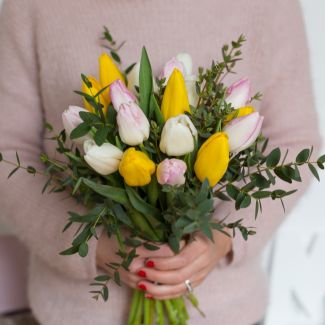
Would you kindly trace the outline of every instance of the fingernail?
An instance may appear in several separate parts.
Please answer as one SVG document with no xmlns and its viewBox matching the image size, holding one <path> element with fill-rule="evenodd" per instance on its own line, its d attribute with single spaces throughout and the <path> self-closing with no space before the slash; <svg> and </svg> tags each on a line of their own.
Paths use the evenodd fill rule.
<svg viewBox="0 0 325 325">
<path fill-rule="evenodd" d="M 152 260 L 148 260 L 146 263 L 146 266 L 150 268 L 153 268 L 155 266 L 153 261 Z"/>
<path fill-rule="evenodd" d="M 148 290 L 147 289 L 145 285 L 143 284 L 138 284 L 138 288 L 144 291 Z"/>
<path fill-rule="evenodd" d="M 153 299 L 153 295 L 149 294 L 147 294 L 146 293 L 145 298 L 149 299 Z"/>
<path fill-rule="evenodd" d="M 138 273 L 138 276 L 145 278 L 146 276 L 146 272 L 143 270 L 139 270 L 141 271 L 138 271 L 137 275 Z"/>
</svg>

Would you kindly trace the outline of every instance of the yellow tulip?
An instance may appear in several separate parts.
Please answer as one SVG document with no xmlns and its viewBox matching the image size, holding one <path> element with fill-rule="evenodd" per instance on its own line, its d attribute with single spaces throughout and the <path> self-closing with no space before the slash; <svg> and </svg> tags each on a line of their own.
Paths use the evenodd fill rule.
<svg viewBox="0 0 325 325">
<path fill-rule="evenodd" d="M 166 122 L 170 118 L 184 113 L 185 112 L 190 112 L 189 102 L 188 97 L 186 86 L 184 78 L 182 74 L 178 69 L 174 69 L 168 81 L 163 97 L 162 104 L 161 108 L 163 116 Z"/>
<path fill-rule="evenodd" d="M 140 151 L 136 151 L 135 148 L 131 147 L 124 152 L 122 159 L 119 166 L 119 171 L 123 178 L 126 184 L 130 186 L 145 186 L 151 182 L 151 176 L 155 171 L 156 167 L 154 162 L 150 160 L 146 154 Z"/>
<path fill-rule="evenodd" d="M 118 79 L 120 79 L 125 84 L 125 80 L 123 75 L 118 68 L 112 59 L 107 53 L 104 53 L 100 55 L 99 60 L 99 74 L 100 82 L 103 88 L 109 85 L 114 81 Z M 105 90 L 107 91 L 104 91 L 105 96 L 107 96 L 109 101 L 110 101 L 109 96 L 109 89 Z"/>
<path fill-rule="evenodd" d="M 87 76 L 88 79 L 91 83 L 93 88 L 89 89 L 83 81 L 82 83 L 82 92 L 83 92 L 89 95 L 93 96 L 100 91 L 102 87 L 95 77 L 91 76 Z M 109 103 L 106 99 L 102 92 L 98 97 L 99 98 L 99 102 L 104 106 L 103 110 L 104 114 L 106 114 L 108 105 Z M 95 113 L 95 109 L 91 106 L 85 98 L 84 99 L 84 107 L 89 111 L 93 113 Z"/>
<path fill-rule="evenodd" d="M 195 172 L 198 179 L 202 182 L 207 178 L 211 187 L 213 187 L 218 183 L 225 173 L 227 169 L 229 162 L 229 149 L 228 136 L 223 132 L 218 132 L 213 135 L 205 141 L 198 151 L 197 158 L 194 167 Z"/>
<path fill-rule="evenodd" d="M 255 111 L 254 107 L 250 106 L 246 106 L 239 108 L 234 110 L 234 111 L 227 115 L 224 121 L 224 123 L 227 123 L 233 119 L 236 118 L 248 115 L 254 112 Z"/>
</svg>

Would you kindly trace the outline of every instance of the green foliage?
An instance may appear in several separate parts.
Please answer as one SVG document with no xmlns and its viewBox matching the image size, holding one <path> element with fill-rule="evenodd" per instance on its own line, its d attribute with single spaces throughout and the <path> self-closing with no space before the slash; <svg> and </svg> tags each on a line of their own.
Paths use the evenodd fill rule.
<svg viewBox="0 0 325 325">
<path fill-rule="evenodd" d="M 140 102 L 139 104 L 146 116 L 150 116 L 151 115 L 149 111 L 150 107 L 150 100 L 152 95 L 153 81 L 151 65 L 149 59 L 146 49 L 143 46 L 142 51 L 140 65 L 139 83 L 140 87 Z"/>
</svg>

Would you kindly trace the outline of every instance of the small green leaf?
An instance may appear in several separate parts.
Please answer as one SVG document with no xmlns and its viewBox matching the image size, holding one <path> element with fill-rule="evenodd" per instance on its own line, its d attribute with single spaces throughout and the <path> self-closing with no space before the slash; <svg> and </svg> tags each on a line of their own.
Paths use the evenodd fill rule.
<svg viewBox="0 0 325 325">
<path fill-rule="evenodd" d="M 44 128 L 51 132 L 52 130 L 53 132 L 53 127 L 50 123 L 46 122 L 44 124 Z"/>
<path fill-rule="evenodd" d="M 137 63 L 133 63 L 127 67 L 124 72 L 125 72 L 126 75 L 128 75 L 133 69 L 136 64 Z"/>
<path fill-rule="evenodd" d="M 106 275 L 100 275 L 96 277 L 95 276 L 94 280 L 100 282 L 105 282 L 109 280 L 110 280 L 110 276 Z"/>
<path fill-rule="evenodd" d="M 231 184 L 227 184 L 226 189 L 228 195 L 234 200 L 236 200 L 237 197 L 239 193 L 240 193 L 238 188 Z"/>
<path fill-rule="evenodd" d="M 120 275 L 118 271 L 115 271 L 114 274 L 114 281 L 117 285 L 121 286 L 121 284 Z"/>
<path fill-rule="evenodd" d="M 225 194 L 221 192 L 215 192 L 214 195 L 216 197 L 223 201 L 231 201 L 231 199 Z"/>
<path fill-rule="evenodd" d="M 310 153 L 310 149 L 304 149 L 297 155 L 296 159 L 296 163 L 298 164 L 302 164 L 306 162 L 309 158 Z"/>
<path fill-rule="evenodd" d="M 279 148 L 275 148 L 277 149 L 272 150 L 270 154 L 268 155 L 266 160 L 266 164 L 268 168 L 272 168 L 276 166 L 279 162 L 281 157 L 281 152 Z"/>
<path fill-rule="evenodd" d="M 27 169 L 26 169 L 28 173 L 32 174 L 36 174 L 36 169 L 32 166 L 27 166 Z"/>
<path fill-rule="evenodd" d="M 253 199 L 254 198 L 257 199 L 262 199 L 270 197 L 272 192 L 268 191 L 258 191 L 252 194 Z"/>
<path fill-rule="evenodd" d="M 322 156 L 318 158 L 317 162 L 322 163 L 320 164 L 324 164 L 325 162 L 325 155 L 322 155 Z"/>
<path fill-rule="evenodd" d="M 20 166 L 18 166 L 12 170 L 9 174 L 7 178 L 8 178 L 8 179 L 16 173 L 20 168 Z"/>
<path fill-rule="evenodd" d="M 61 255 L 72 255 L 76 253 L 77 253 L 79 248 L 77 246 L 73 246 L 59 253 Z"/>
<path fill-rule="evenodd" d="M 107 302 L 109 295 L 109 291 L 107 286 L 104 286 L 102 290 L 102 296 L 105 302 L 106 300 Z"/>
<path fill-rule="evenodd" d="M 81 137 L 85 135 L 91 130 L 91 126 L 88 124 L 84 122 L 79 125 L 71 132 L 70 137 L 72 139 L 76 139 Z"/>
<path fill-rule="evenodd" d="M 94 140 L 98 147 L 99 146 L 100 146 L 106 141 L 108 133 L 109 133 L 109 128 L 104 126 L 104 127 L 98 129 L 95 135 Z"/>
<path fill-rule="evenodd" d="M 1 152 L 0 155 L 0 163 L 3 159 L 3 156 Z"/>
<path fill-rule="evenodd" d="M 308 163 L 308 166 L 310 170 L 314 176 L 319 182 L 320 180 L 320 178 L 318 173 L 315 167 L 310 163 Z"/>
<path fill-rule="evenodd" d="M 82 80 L 88 88 L 92 88 L 92 84 L 91 82 L 86 75 L 82 74 L 81 73 L 81 78 Z"/>
<path fill-rule="evenodd" d="M 286 170 L 284 166 L 279 166 L 281 167 L 276 167 L 274 170 L 274 172 L 276 175 L 277 176 L 282 180 L 286 182 L 291 184 L 292 183 L 292 179 L 287 175 Z"/>
<path fill-rule="evenodd" d="M 153 245 L 149 243 L 143 243 L 143 245 L 147 250 L 154 251 L 159 250 L 160 248 L 159 246 Z"/>
<path fill-rule="evenodd" d="M 121 60 L 119 55 L 114 51 L 110 51 L 111 56 L 113 59 L 114 60 L 118 63 L 121 63 Z"/>
<path fill-rule="evenodd" d="M 88 245 L 85 241 L 84 243 L 80 244 L 78 252 L 79 254 L 79 256 L 83 257 L 87 256 L 88 252 Z"/>
</svg>

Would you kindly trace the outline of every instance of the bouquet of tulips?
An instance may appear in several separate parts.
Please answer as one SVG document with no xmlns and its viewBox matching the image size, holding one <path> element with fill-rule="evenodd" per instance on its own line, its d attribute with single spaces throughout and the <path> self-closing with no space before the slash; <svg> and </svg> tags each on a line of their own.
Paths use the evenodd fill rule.
<svg viewBox="0 0 325 325">
<path fill-rule="evenodd" d="M 312 149 L 302 149 L 294 162 L 286 162 L 279 148 L 275 148 L 266 154 L 267 140 L 261 134 L 263 118 L 252 106 L 252 101 L 260 99 L 261 94 L 252 95 L 249 79 L 242 79 L 228 87 L 225 83 L 225 77 L 232 72 L 236 64 L 241 58 L 241 46 L 245 40 L 243 36 L 222 48 L 222 60 L 212 62 L 209 69 L 200 68 L 197 74 L 193 74 L 191 56 L 182 52 L 166 63 L 160 76 L 154 78 L 146 49 L 143 48 L 140 62 L 130 66 L 124 71 L 119 68 L 121 60 L 117 52 L 119 47 L 106 27 L 103 34 L 110 54 L 104 53 L 99 57 L 99 81 L 91 76 L 82 75 L 82 91 L 75 91 L 84 98 L 84 108 L 71 106 L 62 114 L 64 130 L 51 138 L 57 142 L 57 151 L 66 157 L 66 162 L 59 161 L 42 154 L 41 159 L 47 166 L 46 173 L 49 177 L 44 189 L 52 185 L 51 191 L 68 191 L 89 209 L 84 216 L 70 211 L 66 229 L 76 222 L 80 226 L 70 248 L 60 254 L 67 255 L 78 253 L 82 257 L 87 256 L 89 239 L 97 236 L 96 230 L 99 225 L 108 236 L 117 236 L 121 263 L 106 262 L 112 271 L 110 275 L 99 275 L 92 284 L 99 289 L 92 291 L 95 299 L 108 299 L 108 284 L 111 280 L 120 285 L 119 269 L 127 270 L 141 245 L 150 250 L 158 250 L 160 244 L 167 243 L 176 254 L 181 249 L 180 242 L 191 242 L 199 231 L 213 241 L 212 230 L 216 230 L 232 235 L 238 230 L 245 239 L 255 234 L 254 230 L 243 225 L 241 220 L 229 222 L 212 218 L 215 200 L 233 201 L 235 210 L 243 209 L 255 203 L 255 217 L 261 212 L 261 201 L 267 198 L 282 200 L 293 192 L 274 188 L 278 178 L 290 183 L 301 181 L 299 167 L 307 163 L 314 176 L 318 178 L 317 166 L 324 170 L 325 155 L 314 162 L 310 161 Z M 198 309 L 198 301 L 191 292 L 183 297 L 163 301 L 146 298 L 144 291 L 134 290 L 129 317 L 129 324 L 165 324 L 165 318 L 171 324 L 187 324 L 188 315 L 184 297 Z M 38 171 L 31 166 L 22 167 L 17 154 L 17 165 L 12 174 L 19 168 L 25 168 L 34 175 Z"/>
</svg>

